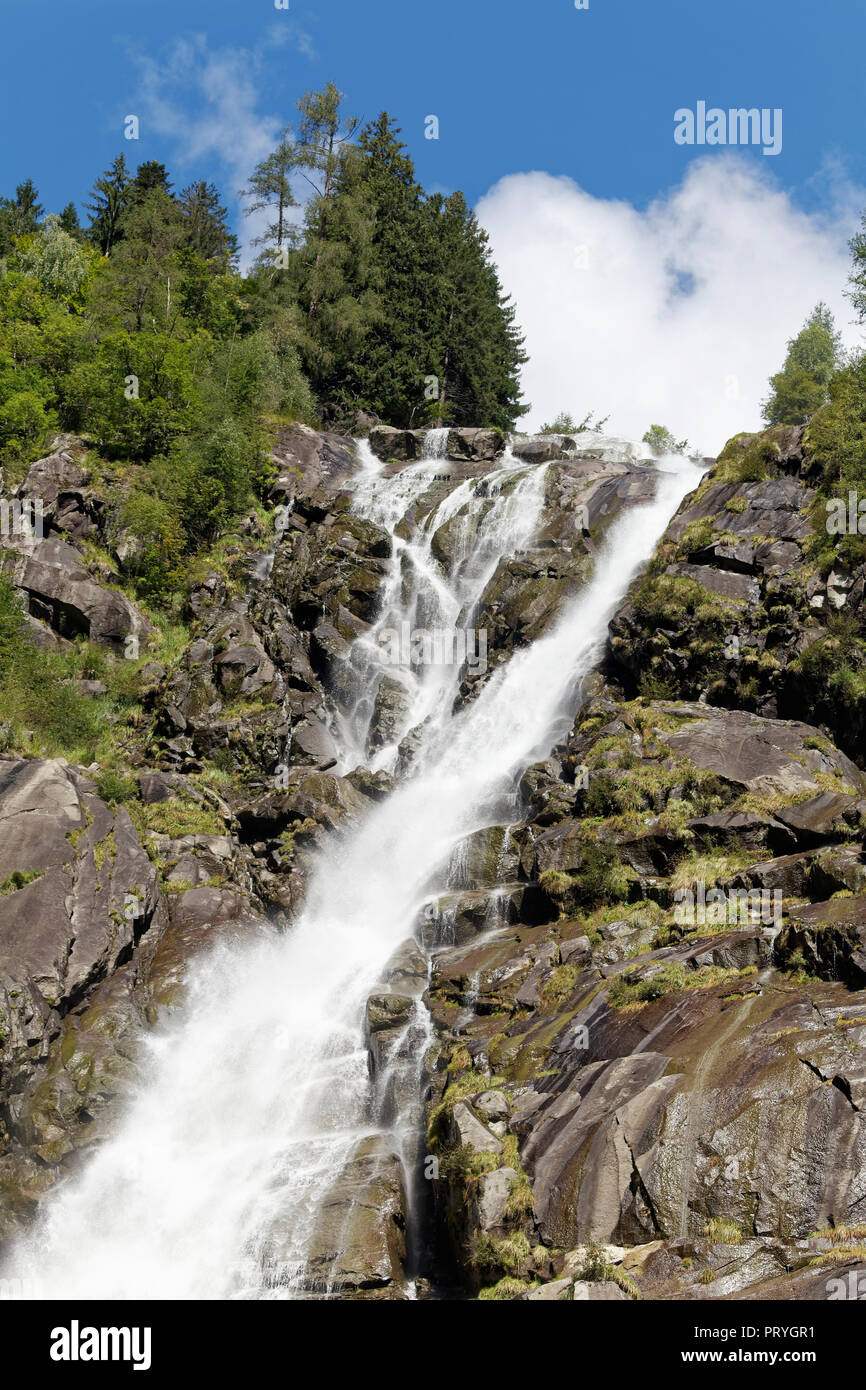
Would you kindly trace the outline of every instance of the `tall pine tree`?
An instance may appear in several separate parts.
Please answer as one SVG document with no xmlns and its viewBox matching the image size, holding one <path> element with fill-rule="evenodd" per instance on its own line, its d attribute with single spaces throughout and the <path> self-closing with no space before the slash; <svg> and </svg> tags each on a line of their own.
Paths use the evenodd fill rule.
<svg viewBox="0 0 866 1390">
<path fill-rule="evenodd" d="M 128 193 L 130 178 L 126 165 L 125 156 L 121 153 L 106 172 L 97 179 L 90 194 L 91 201 L 84 205 L 92 216 L 86 234 L 104 255 L 108 255 L 120 235 L 120 221 L 128 202 Z"/>
<path fill-rule="evenodd" d="M 179 201 L 186 223 L 186 245 L 203 260 L 214 263 L 219 270 L 227 269 L 235 259 L 238 249 L 237 240 L 228 225 L 226 208 L 221 204 L 218 191 L 213 183 L 198 181 L 190 185 L 182 191 Z"/>
<path fill-rule="evenodd" d="M 290 209 L 297 205 L 291 186 L 291 178 L 297 162 L 296 149 L 292 136 L 291 128 L 286 126 L 275 149 L 257 165 L 249 179 L 249 187 L 241 191 L 241 196 L 250 200 L 244 214 L 249 216 L 263 209 L 274 209 L 275 219 L 268 226 L 264 234 L 255 239 L 258 244 L 274 243 L 279 252 L 286 242 L 292 241 L 292 228 L 289 218 Z"/>
<path fill-rule="evenodd" d="M 509 429 L 526 407 L 521 404 L 519 370 L 527 359 L 522 347 L 523 338 L 515 324 L 516 310 L 504 294 L 490 251 L 488 237 L 459 191 L 446 199 L 436 196 L 425 204 L 428 218 L 427 243 L 430 248 L 432 291 L 425 305 L 425 333 L 432 372 L 438 377 L 440 392 L 435 418 L 438 424 L 481 424 Z"/>
</svg>

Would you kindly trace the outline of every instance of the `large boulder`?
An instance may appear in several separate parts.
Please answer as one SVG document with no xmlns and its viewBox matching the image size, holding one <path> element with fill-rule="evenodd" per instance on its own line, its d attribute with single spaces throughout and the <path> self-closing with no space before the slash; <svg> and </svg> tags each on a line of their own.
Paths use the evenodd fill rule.
<svg viewBox="0 0 866 1390">
<path fill-rule="evenodd" d="M 9 1231 L 56 1178 L 59 1165 L 102 1131 L 115 1096 L 129 1084 L 135 1036 L 142 1023 L 147 1000 L 143 984 L 149 962 L 168 921 L 156 868 L 145 852 L 124 806 L 112 811 L 95 793 L 90 782 L 62 761 L 0 759 L 0 1063 L 2 1067 L 4 1124 L 0 1144 L 0 1236 Z"/>
<path fill-rule="evenodd" d="M 53 537 L 38 541 L 24 541 L 13 536 L 0 541 L 0 565 L 18 589 L 22 590 L 29 615 L 46 623 L 56 632 L 65 637 L 83 636 L 125 655 L 129 637 L 144 641 L 153 629 L 137 608 L 120 590 L 104 588 L 93 580 L 77 550 Z"/>
<path fill-rule="evenodd" d="M 90 473 L 81 461 L 86 453 L 86 447 L 81 439 L 72 435 L 60 435 L 52 442 L 52 453 L 32 464 L 18 490 L 18 497 L 33 502 L 41 502 L 44 525 L 51 530 L 64 533 L 74 539 L 84 538 L 103 531 L 106 512 L 105 501 L 90 485 Z"/>
<path fill-rule="evenodd" d="M 331 488 L 343 485 L 356 469 L 357 461 L 354 440 L 341 435 L 316 431 L 301 423 L 279 429 L 271 456 L 277 475 L 270 488 L 271 501 L 284 505 L 296 497 L 323 488 Z"/>
</svg>

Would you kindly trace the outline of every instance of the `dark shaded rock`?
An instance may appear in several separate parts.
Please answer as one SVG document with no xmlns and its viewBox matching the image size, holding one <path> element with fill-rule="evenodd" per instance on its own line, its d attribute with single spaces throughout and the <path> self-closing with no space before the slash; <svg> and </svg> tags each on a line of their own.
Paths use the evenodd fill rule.
<svg viewBox="0 0 866 1390">
<path fill-rule="evenodd" d="M 407 461 L 420 457 L 420 443 L 411 430 L 404 430 L 382 425 L 373 428 L 369 434 L 369 444 L 374 453 L 383 460 L 397 459 Z"/>
<path fill-rule="evenodd" d="M 106 589 L 94 582 L 76 550 L 54 538 L 25 543 L 8 536 L 1 541 L 0 564 L 10 579 L 23 592 L 30 615 L 47 623 L 63 637 L 83 636 L 124 654 L 126 637 L 136 637 L 143 641 L 151 634 L 151 626 L 129 599 L 119 591 Z"/>
<path fill-rule="evenodd" d="M 857 797 L 838 793 L 825 792 L 804 802 L 783 809 L 777 813 L 776 818 L 790 828 L 802 846 L 815 845 L 834 838 L 842 838 L 850 834 L 850 826 L 846 818 L 853 810 L 857 803 Z"/>
<path fill-rule="evenodd" d="M 866 983 L 866 895 L 844 897 L 793 909 L 777 943 L 778 959 L 783 966 L 799 966 L 824 979 L 845 981 L 852 989 L 862 989 Z"/>
</svg>

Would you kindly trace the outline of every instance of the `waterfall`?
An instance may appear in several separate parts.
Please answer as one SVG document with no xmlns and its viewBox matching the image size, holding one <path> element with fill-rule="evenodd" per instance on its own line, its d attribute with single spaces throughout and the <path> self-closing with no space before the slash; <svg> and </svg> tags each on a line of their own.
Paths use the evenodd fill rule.
<svg viewBox="0 0 866 1390">
<path fill-rule="evenodd" d="M 661 460 L 656 501 L 627 512 L 614 524 L 598 556 L 594 576 L 551 631 L 495 670 L 473 702 L 454 712 L 455 669 L 396 667 L 408 695 L 401 726 L 418 734 L 413 772 L 351 832 L 324 849 L 301 919 L 289 934 L 223 944 L 191 967 L 187 1000 L 176 1016 L 144 1038 L 140 1086 L 114 1131 L 78 1174 L 47 1200 L 38 1224 L 15 1246 L 4 1274 L 39 1278 L 47 1298 L 158 1298 L 305 1297 L 311 1287 L 330 1288 L 330 1274 L 309 1272 L 317 1223 L 333 1184 L 361 1143 L 389 1123 L 377 1109 L 361 1030 L 365 1004 L 392 953 L 411 933 L 425 903 L 447 884 L 449 859 L 458 842 L 474 830 L 512 819 L 515 782 L 571 726 L 580 679 L 597 662 L 611 613 L 699 472 L 684 459 Z M 543 502 L 544 472 L 507 457 L 482 480 L 462 483 L 431 511 L 411 541 L 397 541 L 379 623 L 405 621 L 416 626 L 465 623 L 498 559 L 529 543 Z M 390 479 L 362 448 L 356 492 L 357 510 L 390 529 L 429 484 L 430 464 L 422 459 Z M 362 695 L 340 724 L 344 764 L 365 760 L 370 713 Z M 383 676 L 382 648 L 374 632 L 354 646 L 358 682 Z M 433 537 L 445 525 L 451 526 L 452 569 L 446 576 L 431 552 Z M 424 1019 L 411 1019 L 423 1043 Z M 379 755 L 393 762 L 394 744 Z"/>
<path fill-rule="evenodd" d="M 413 634 L 460 634 L 463 648 L 476 637 L 470 625 L 475 608 L 501 557 L 517 555 L 532 541 L 543 506 L 547 466 L 527 465 L 508 452 L 483 478 L 463 481 L 433 507 L 411 540 L 393 536 L 394 555 L 377 619 L 370 631 L 354 643 L 350 654 L 351 684 L 359 694 L 351 709 L 337 718 L 333 731 L 339 747 L 341 772 L 364 762 L 375 770 L 394 770 L 401 738 L 431 717 L 447 715 L 459 682 L 461 660 L 419 662 L 413 651 Z M 355 510 L 392 533 L 402 516 L 431 486 L 435 473 L 426 457 L 390 478 L 384 477 L 383 466 L 366 448 L 361 453 L 362 467 L 355 493 Z M 372 749 L 371 730 L 377 692 L 384 677 L 397 682 L 403 692 L 403 711 L 393 738 Z M 450 526 L 451 572 L 445 577 L 432 552 L 436 534 Z"/>
<path fill-rule="evenodd" d="M 432 429 L 428 431 L 425 437 L 422 453 L 422 457 L 426 459 L 443 459 L 447 457 L 448 438 L 451 430 L 446 427 Z"/>
</svg>

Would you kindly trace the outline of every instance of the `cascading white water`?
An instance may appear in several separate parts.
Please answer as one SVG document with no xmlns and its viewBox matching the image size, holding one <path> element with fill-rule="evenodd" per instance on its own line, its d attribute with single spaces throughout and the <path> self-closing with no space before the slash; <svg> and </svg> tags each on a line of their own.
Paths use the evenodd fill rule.
<svg viewBox="0 0 866 1390">
<path fill-rule="evenodd" d="M 310 1284 L 309 1259 L 317 1219 L 334 1181 L 364 1136 L 377 1130 L 361 1028 L 364 1005 L 390 955 L 409 934 L 436 881 L 444 888 L 450 852 L 462 837 L 496 820 L 523 768 L 547 752 L 572 721 L 576 684 L 597 658 L 612 610 L 699 471 L 681 459 L 663 461 L 657 500 L 625 514 L 613 527 L 590 582 L 552 631 L 494 673 L 474 703 L 454 716 L 450 700 L 431 707 L 425 682 L 418 682 L 411 722 L 427 717 L 414 774 L 345 839 L 333 841 L 321 860 L 301 919 L 291 934 L 218 948 L 192 970 L 188 1000 L 174 1021 L 145 1040 L 147 1060 L 139 1092 L 113 1136 L 95 1153 L 81 1174 L 50 1200 L 38 1225 L 15 1248 L 4 1274 L 40 1280 L 46 1297 L 160 1298 L 301 1297 Z M 441 610 L 458 616 L 465 603 L 459 574 Z M 443 505 L 437 526 L 460 510 L 459 487 Z M 501 542 L 513 542 L 515 517 L 502 516 Z M 471 572 L 470 598 L 493 554 Z M 379 508 L 397 507 L 380 479 Z"/>
<path fill-rule="evenodd" d="M 350 657 L 353 687 L 359 695 L 349 711 L 337 720 L 334 731 L 342 750 L 341 770 L 366 762 L 373 770 L 394 768 L 400 739 L 436 712 L 446 713 L 454 696 L 464 653 L 478 664 L 484 659 L 478 635 L 466 626 L 501 557 L 518 555 L 532 540 L 543 505 L 546 467 L 523 464 L 508 449 L 497 467 L 480 478 L 469 478 L 454 488 L 433 508 L 410 541 L 393 536 L 394 554 L 378 617 L 371 630 L 353 644 Z M 430 488 L 436 471 L 430 460 L 442 456 L 430 451 L 447 446 L 447 430 L 430 432 L 422 459 L 386 481 L 381 466 L 366 446 L 362 450 L 362 468 L 355 493 L 355 509 L 391 533 L 411 505 Z M 385 676 L 398 683 L 404 692 L 404 711 L 394 737 L 375 750 L 370 747 L 370 733 L 379 683 Z M 433 642 L 445 634 L 462 638 L 443 653 L 445 660 L 419 660 L 412 640 L 426 633 Z M 449 548 L 453 560 L 446 578 L 432 552 L 435 536 L 450 527 Z"/>
</svg>

